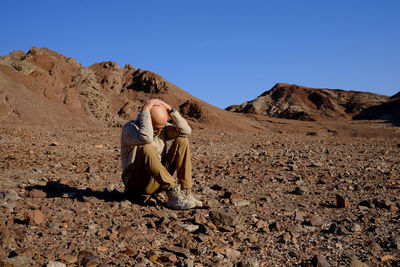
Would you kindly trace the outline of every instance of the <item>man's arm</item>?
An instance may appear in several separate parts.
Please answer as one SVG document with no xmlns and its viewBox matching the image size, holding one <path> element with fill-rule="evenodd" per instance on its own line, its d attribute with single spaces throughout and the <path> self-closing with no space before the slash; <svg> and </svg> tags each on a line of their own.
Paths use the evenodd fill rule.
<svg viewBox="0 0 400 267">
<path fill-rule="evenodd" d="M 130 146 L 147 144 L 153 142 L 153 130 L 150 113 L 148 110 L 144 110 L 138 115 L 138 119 L 137 121 L 138 125 L 136 125 L 131 121 L 125 124 L 122 129 L 121 138 L 121 143 Z"/>
<path fill-rule="evenodd" d="M 185 119 L 181 116 L 179 112 L 175 110 L 175 111 L 170 112 L 169 114 L 172 119 L 173 123 L 173 125 L 167 125 L 165 128 L 166 137 L 168 140 L 177 138 L 178 137 L 188 137 L 191 133 L 191 128 Z"/>
<path fill-rule="evenodd" d="M 151 143 L 153 142 L 153 129 L 150 111 L 154 105 L 160 105 L 165 102 L 157 99 L 151 99 L 146 101 L 145 105 L 142 108 L 142 112 L 138 115 L 138 119 L 137 121 L 138 125 L 134 126 L 132 122 L 125 124 L 122 130 L 121 139 L 121 143 L 123 143 L 130 146 L 135 145 L 139 145 Z M 139 127 L 139 129 L 136 128 Z"/>
</svg>

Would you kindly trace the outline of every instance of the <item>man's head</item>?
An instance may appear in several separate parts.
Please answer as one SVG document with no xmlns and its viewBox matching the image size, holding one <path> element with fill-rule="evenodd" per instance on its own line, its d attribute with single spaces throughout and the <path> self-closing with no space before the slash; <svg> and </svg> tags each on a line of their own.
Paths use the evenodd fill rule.
<svg viewBox="0 0 400 267">
<path fill-rule="evenodd" d="M 168 114 L 164 106 L 160 105 L 156 105 L 152 107 L 150 111 L 152 122 L 154 133 L 155 134 L 157 135 L 161 133 L 161 131 L 165 126 L 168 119 Z"/>
</svg>

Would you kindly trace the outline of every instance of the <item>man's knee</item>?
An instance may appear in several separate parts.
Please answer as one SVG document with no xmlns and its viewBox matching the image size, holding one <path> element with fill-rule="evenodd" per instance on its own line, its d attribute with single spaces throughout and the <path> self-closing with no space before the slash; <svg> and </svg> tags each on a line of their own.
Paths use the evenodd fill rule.
<svg viewBox="0 0 400 267">
<path fill-rule="evenodd" d="M 177 137 L 175 140 L 179 146 L 189 146 L 189 139 L 186 137 Z"/>
<path fill-rule="evenodd" d="M 151 154 L 156 153 L 156 151 L 155 147 L 151 144 L 146 144 L 138 146 L 138 152 L 140 152 L 144 154 Z"/>
</svg>

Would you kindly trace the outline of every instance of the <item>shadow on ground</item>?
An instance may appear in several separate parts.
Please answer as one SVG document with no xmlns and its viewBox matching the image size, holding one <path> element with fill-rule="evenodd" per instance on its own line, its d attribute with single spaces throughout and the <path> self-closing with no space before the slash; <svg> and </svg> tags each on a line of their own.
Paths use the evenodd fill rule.
<svg viewBox="0 0 400 267">
<path fill-rule="evenodd" d="M 46 193 L 46 198 L 64 198 L 77 199 L 78 201 L 85 202 L 85 198 L 89 198 L 94 197 L 98 199 L 102 200 L 106 202 L 119 202 L 127 200 L 131 201 L 133 203 L 138 204 L 144 206 L 150 206 L 154 205 L 156 201 L 152 198 L 147 197 L 136 194 L 128 194 L 115 190 L 109 191 L 106 189 L 102 191 L 97 191 L 90 189 L 92 188 L 81 189 L 61 183 L 57 181 L 50 181 L 43 185 L 36 185 L 24 187 L 27 191 L 31 191 L 35 189 L 40 190 Z"/>
</svg>

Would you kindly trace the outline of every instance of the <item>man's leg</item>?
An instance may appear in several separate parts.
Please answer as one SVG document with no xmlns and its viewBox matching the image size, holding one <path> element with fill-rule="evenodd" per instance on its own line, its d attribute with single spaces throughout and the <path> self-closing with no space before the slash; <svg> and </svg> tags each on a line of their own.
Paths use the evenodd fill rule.
<svg viewBox="0 0 400 267">
<path fill-rule="evenodd" d="M 162 164 L 157 155 L 155 148 L 151 144 L 147 144 L 138 147 L 135 158 L 135 162 L 129 166 L 127 168 L 123 175 L 126 175 L 126 190 L 132 192 L 140 192 L 146 194 L 151 194 L 155 192 L 159 189 L 168 190 L 175 186 L 176 183 L 174 178 L 172 176 Z"/>
<path fill-rule="evenodd" d="M 192 187 L 192 169 L 189 142 L 188 138 L 178 137 L 173 142 L 167 154 L 165 162 L 165 167 L 172 176 L 176 169 L 177 173 L 177 177 L 179 182 L 182 186 L 183 189 L 190 188 Z"/>
</svg>

